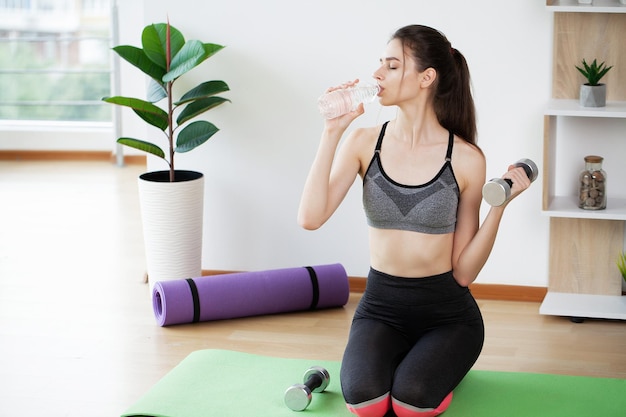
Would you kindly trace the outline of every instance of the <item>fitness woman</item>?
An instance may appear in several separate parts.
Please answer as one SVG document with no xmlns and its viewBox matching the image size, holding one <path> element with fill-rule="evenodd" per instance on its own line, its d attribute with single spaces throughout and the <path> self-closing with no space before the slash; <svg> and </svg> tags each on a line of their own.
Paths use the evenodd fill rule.
<svg viewBox="0 0 626 417">
<path fill-rule="evenodd" d="M 464 57 L 438 30 L 420 25 L 411 25 L 397 30 L 387 45 L 378 68 L 373 75 L 380 88 L 378 101 L 384 106 L 397 106 L 397 117 L 381 126 L 354 129 L 339 147 L 339 142 L 350 123 L 364 112 L 363 104 L 348 114 L 326 121 L 317 152 L 304 187 L 298 215 L 299 225 L 311 231 L 322 226 L 339 206 L 358 174 L 363 179 L 363 203 L 369 228 L 370 268 L 365 292 L 356 310 L 342 364 L 340 377 L 343 394 L 349 410 L 360 417 L 432 417 L 444 412 L 452 400 L 452 392 L 477 360 L 483 345 L 484 331 L 481 313 L 468 288 L 484 265 L 491 251 L 506 204 L 491 208 L 483 222 L 479 225 L 479 211 L 486 172 L 484 155 L 476 144 L 476 122 L 468 67 Z M 503 177 L 512 180 L 511 200 L 529 187 L 530 181 L 523 169 L 510 166 Z M 357 79 L 327 91 L 356 85 Z"/>
</svg>

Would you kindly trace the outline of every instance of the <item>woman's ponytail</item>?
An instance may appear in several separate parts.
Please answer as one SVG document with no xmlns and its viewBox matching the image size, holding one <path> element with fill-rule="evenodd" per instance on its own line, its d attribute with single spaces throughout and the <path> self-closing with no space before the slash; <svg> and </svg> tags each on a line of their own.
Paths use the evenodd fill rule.
<svg viewBox="0 0 626 417">
<path fill-rule="evenodd" d="M 465 58 L 460 51 L 454 48 L 443 34 L 435 29 L 420 25 L 410 25 L 397 30 L 392 39 L 399 39 L 405 47 L 409 49 L 417 65 L 419 72 L 432 67 L 437 73 L 437 78 L 433 100 L 433 104 L 435 112 L 441 125 L 466 141 L 476 146 L 476 113 L 471 90 L 471 83 L 469 69 Z"/>
</svg>

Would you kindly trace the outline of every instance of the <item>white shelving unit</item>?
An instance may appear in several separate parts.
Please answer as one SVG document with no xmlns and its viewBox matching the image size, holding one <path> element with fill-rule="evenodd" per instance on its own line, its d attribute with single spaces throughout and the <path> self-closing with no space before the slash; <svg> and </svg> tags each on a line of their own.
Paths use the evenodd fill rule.
<svg viewBox="0 0 626 417">
<path fill-rule="evenodd" d="M 546 315 L 566 316 L 576 318 L 606 318 L 626 320 L 626 296 L 589 295 L 585 294 L 580 294 L 549 292 L 543 302 L 540 308 L 540 313 Z"/>
<path fill-rule="evenodd" d="M 616 220 L 626 220 L 626 199 L 610 198 L 610 204 L 606 209 L 600 210 L 581 210 L 577 204 L 578 202 L 576 196 L 556 196 L 551 199 L 547 208 L 542 213 L 550 217 L 568 218 L 591 219 Z"/>
<path fill-rule="evenodd" d="M 581 4 L 576 0 L 547 0 L 547 6 L 548 10 L 558 12 L 576 12 L 583 13 L 581 12 L 600 13 L 626 13 L 626 5 L 622 5 L 619 0 L 593 0 L 591 4 Z"/>
<path fill-rule="evenodd" d="M 626 198 L 616 198 L 609 196 L 609 203 L 604 210 L 583 210 L 578 208 L 578 195 L 555 195 L 556 178 L 561 174 L 556 168 L 557 155 L 562 147 L 568 145 L 568 141 L 558 137 L 557 127 L 561 122 L 567 123 L 570 118 L 626 119 L 626 98 L 621 90 L 613 94 L 623 101 L 608 101 L 605 108 L 581 108 L 574 92 L 574 79 L 561 79 L 562 74 L 554 74 L 560 85 L 553 85 L 553 98 L 547 104 L 544 114 L 543 214 L 550 217 L 550 272 L 548 292 L 540 308 L 540 314 L 563 316 L 574 319 L 601 318 L 626 320 L 626 296 L 621 295 L 621 279 L 611 258 L 616 252 L 623 250 L 624 230 L 626 219 Z M 621 45 L 626 31 L 626 18 L 612 14 L 626 12 L 626 7 L 617 0 L 593 0 L 592 5 L 581 5 L 575 0 L 546 0 L 547 9 L 555 14 L 555 41 L 554 68 L 573 68 L 574 59 L 578 60 L 584 51 L 600 49 L 595 45 L 611 42 Z M 617 37 L 613 31 L 610 39 L 600 39 L 603 28 L 599 27 L 597 16 L 618 22 Z M 588 39 L 588 34 L 578 36 L 569 32 L 567 37 L 556 38 L 566 29 L 571 31 L 572 27 L 597 33 L 598 39 Z M 626 65 L 626 53 L 618 51 L 618 56 L 611 56 L 611 61 L 616 60 L 618 65 Z M 616 51 L 625 50 L 620 46 Z"/>
<path fill-rule="evenodd" d="M 605 107 L 595 108 L 590 108 L 580 107 L 579 100 L 569 99 L 551 99 L 548 104 L 545 110 L 545 115 L 554 116 L 586 117 L 609 118 L 626 118 L 626 101 L 608 101 Z"/>
</svg>

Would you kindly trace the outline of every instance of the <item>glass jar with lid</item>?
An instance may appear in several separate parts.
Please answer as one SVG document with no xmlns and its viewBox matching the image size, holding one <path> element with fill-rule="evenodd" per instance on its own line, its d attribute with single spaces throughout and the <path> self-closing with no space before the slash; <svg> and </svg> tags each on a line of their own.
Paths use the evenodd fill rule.
<svg viewBox="0 0 626 417">
<path fill-rule="evenodd" d="M 579 207 L 588 210 L 598 210 L 606 208 L 606 182 L 607 178 L 606 173 L 602 168 L 603 157 L 593 155 L 589 155 L 584 158 L 585 162 L 585 169 L 579 175 Z"/>
</svg>

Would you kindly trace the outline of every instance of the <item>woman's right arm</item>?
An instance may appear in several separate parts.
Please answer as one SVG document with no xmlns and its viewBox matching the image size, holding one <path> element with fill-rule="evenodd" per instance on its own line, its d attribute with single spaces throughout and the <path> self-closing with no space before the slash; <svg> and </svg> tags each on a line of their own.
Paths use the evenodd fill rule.
<svg viewBox="0 0 626 417">
<path fill-rule="evenodd" d="M 364 111 L 361 104 L 357 110 L 339 118 L 326 121 L 325 128 L 322 135 L 316 155 L 311 167 L 302 194 L 298 214 L 298 224 L 306 230 L 315 230 L 322 226 L 331 216 L 345 197 L 349 189 L 353 184 L 360 169 L 360 162 L 356 145 L 356 131 L 351 133 L 346 139 L 342 146 L 338 145 L 348 125 Z"/>
</svg>

